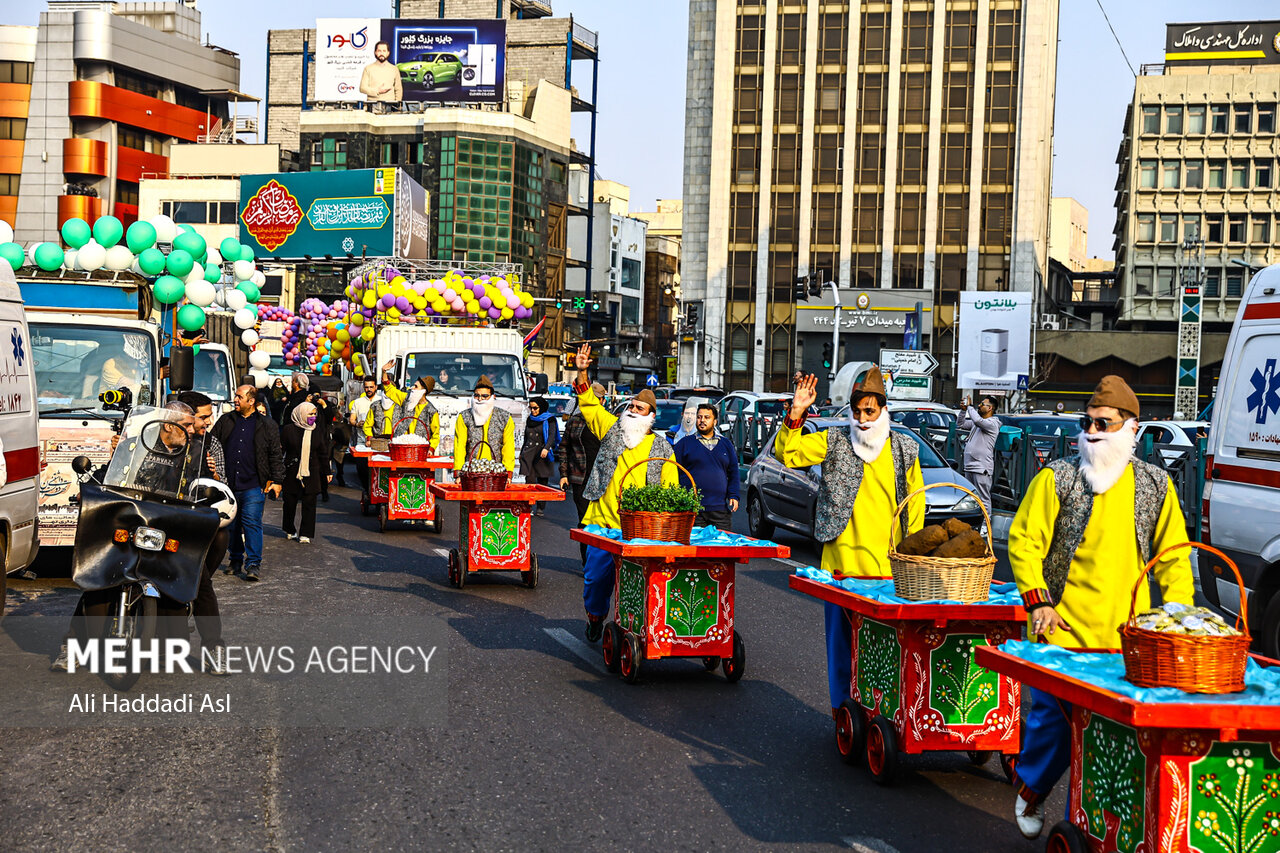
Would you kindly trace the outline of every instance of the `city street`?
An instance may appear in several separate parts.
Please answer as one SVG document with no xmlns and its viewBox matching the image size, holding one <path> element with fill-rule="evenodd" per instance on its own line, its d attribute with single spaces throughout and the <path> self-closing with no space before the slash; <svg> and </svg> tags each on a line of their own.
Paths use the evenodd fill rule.
<svg viewBox="0 0 1280 853">
<path fill-rule="evenodd" d="M 584 642 L 578 547 L 567 538 L 571 503 L 552 504 L 533 529 L 542 575 L 536 591 L 521 587 L 516 575 L 496 573 L 456 591 L 446 580 L 444 551 L 456 542 L 456 513 L 451 507 L 438 537 L 401 529 L 379 535 L 374 517 L 360 518 L 350 489 L 336 489 L 332 503 L 321 504 L 317 541 L 309 546 L 286 541 L 279 528 L 280 504 L 268 502 L 264 580 L 255 586 L 221 574 L 216 577 L 228 643 L 251 643 L 283 625 L 320 625 L 345 618 L 391 625 L 431 616 L 447 624 L 447 716 L 425 720 L 413 706 L 397 709 L 401 727 L 368 729 L 355 713 L 345 727 L 138 726 L 43 728 L 15 725 L 0 731 L 0 835 L 6 848 L 58 850 L 77 848 L 272 850 L 353 849 L 852 849 L 866 851 L 1025 851 L 1035 848 L 1020 839 L 1010 820 L 1012 793 L 995 762 L 976 769 L 959 753 L 903 758 L 897 787 L 878 788 L 863 768 L 844 766 L 836 755 L 826 701 L 820 605 L 787 589 L 788 564 L 766 560 L 741 568 L 737 625 L 747 645 L 746 675 L 736 686 L 688 661 L 648 662 L 637 686 L 605 673 L 598 647 Z M 35 680 L 80 679 L 86 692 L 107 689 L 95 676 L 45 671 L 77 598 L 68 580 L 11 581 L 0 646 L 4 671 Z M 225 693 L 239 679 L 147 674 L 134 690 L 154 690 L 166 678 L 186 678 L 195 692 Z M 796 537 L 779 534 L 800 564 L 815 563 L 819 554 Z M 1064 812 L 1060 791 L 1047 809 L 1051 818 Z"/>
</svg>

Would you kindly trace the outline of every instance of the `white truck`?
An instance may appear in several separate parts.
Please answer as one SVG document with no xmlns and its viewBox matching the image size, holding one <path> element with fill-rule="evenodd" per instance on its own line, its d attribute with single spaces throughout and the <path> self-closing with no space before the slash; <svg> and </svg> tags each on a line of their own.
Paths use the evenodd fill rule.
<svg viewBox="0 0 1280 853">
<path fill-rule="evenodd" d="M 233 399 L 235 387 L 238 383 L 235 378 L 231 353 L 228 345 L 216 343 L 202 343 L 193 357 L 193 390 L 203 393 L 212 399 L 215 415 L 230 411 L 234 406 Z"/>
</svg>

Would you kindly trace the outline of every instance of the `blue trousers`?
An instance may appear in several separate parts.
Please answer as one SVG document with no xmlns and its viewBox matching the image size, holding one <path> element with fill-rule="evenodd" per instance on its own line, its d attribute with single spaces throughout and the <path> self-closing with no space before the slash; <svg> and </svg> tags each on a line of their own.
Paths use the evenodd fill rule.
<svg viewBox="0 0 1280 853">
<path fill-rule="evenodd" d="M 842 607 L 828 602 L 824 602 L 824 616 L 827 658 L 827 668 L 831 708 L 837 708 L 851 696 L 852 661 L 851 653 L 852 627 L 849 615 Z"/>
<path fill-rule="evenodd" d="M 231 562 L 246 565 L 261 565 L 263 545 L 262 518 L 266 495 L 258 487 L 234 492 L 238 509 L 237 515 L 230 528 L 230 537 L 229 552 Z"/>
<path fill-rule="evenodd" d="M 1040 795 L 1047 795 L 1069 767 L 1071 754 L 1070 705 L 1045 692 L 1030 687 L 1031 706 L 1023 720 L 1023 742 L 1017 765 L 1017 778 L 1029 790 Z"/>
<path fill-rule="evenodd" d="M 587 546 L 585 556 L 583 602 L 588 615 L 606 618 L 610 615 L 610 605 L 615 583 L 614 555 L 598 548 Z"/>
</svg>

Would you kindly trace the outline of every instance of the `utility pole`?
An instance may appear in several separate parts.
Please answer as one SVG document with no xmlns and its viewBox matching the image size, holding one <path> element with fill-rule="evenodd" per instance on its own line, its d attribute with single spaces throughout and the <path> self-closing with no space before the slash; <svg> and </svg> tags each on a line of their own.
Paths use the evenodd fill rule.
<svg viewBox="0 0 1280 853">
<path fill-rule="evenodd" d="M 1201 345 L 1202 317 L 1202 288 L 1204 280 L 1205 258 L 1204 243 L 1197 234 L 1184 240 L 1181 245 L 1182 267 L 1177 348 L 1177 363 L 1175 385 L 1174 415 L 1179 418 L 1194 419 L 1198 413 L 1198 376 Z"/>
</svg>

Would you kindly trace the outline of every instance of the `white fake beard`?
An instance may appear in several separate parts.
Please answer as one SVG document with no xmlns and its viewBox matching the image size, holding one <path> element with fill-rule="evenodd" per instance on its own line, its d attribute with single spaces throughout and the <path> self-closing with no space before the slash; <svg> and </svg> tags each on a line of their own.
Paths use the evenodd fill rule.
<svg viewBox="0 0 1280 853">
<path fill-rule="evenodd" d="M 655 420 L 656 415 L 641 415 L 627 411 L 620 417 L 620 424 L 624 443 L 628 449 L 634 449 L 649 432 Z"/>
<path fill-rule="evenodd" d="M 1077 444 L 1081 461 L 1080 468 L 1082 474 L 1095 494 L 1103 494 L 1117 483 L 1130 463 L 1136 444 L 1137 437 L 1127 421 L 1126 426 L 1117 432 L 1088 435 L 1084 433 L 1080 434 Z"/>
<path fill-rule="evenodd" d="M 421 389 L 414 389 L 409 394 L 408 398 L 410 410 L 415 410 L 425 395 L 425 391 Z"/>
<path fill-rule="evenodd" d="M 891 423 L 887 407 L 882 409 L 877 419 L 866 424 L 860 423 L 851 415 L 851 430 L 852 444 L 855 454 L 866 463 L 872 463 L 879 457 L 890 434 Z"/>
<path fill-rule="evenodd" d="M 487 423 L 496 401 L 492 398 L 483 402 L 478 401 L 473 398 L 471 404 L 471 410 L 474 418 L 477 424 Z"/>
</svg>

